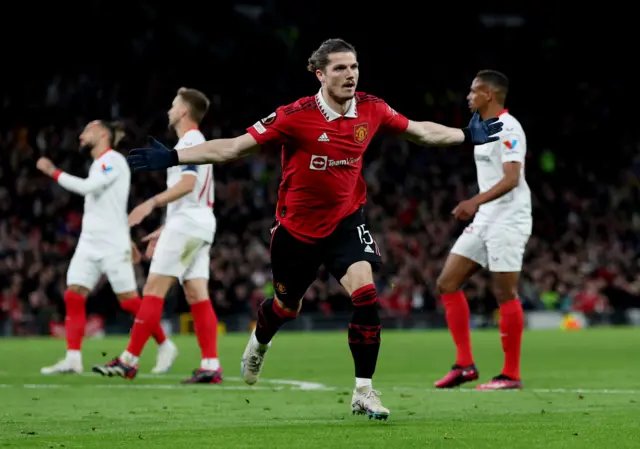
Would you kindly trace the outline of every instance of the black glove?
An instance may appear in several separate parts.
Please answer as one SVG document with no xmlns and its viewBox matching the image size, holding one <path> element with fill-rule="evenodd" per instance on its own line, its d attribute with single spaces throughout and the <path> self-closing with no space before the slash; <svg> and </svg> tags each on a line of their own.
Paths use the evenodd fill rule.
<svg viewBox="0 0 640 449">
<path fill-rule="evenodd" d="M 130 151 L 127 157 L 127 162 L 134 171 L 153 171 L 162 170 L 170 167 L 179 165 L 178 152 L 173 149 L 169 149 L 152 137 L 148 137 L 148 147 L 142 148 L 137 148 Z"/>
<path fill-rule="evenodd" d="M 471 143 L 475 145 L 481 145 L 489 142 L 493 142 L 499 140 L 499 136 L 493 136 L 503 130 L 503 123 L 498 121 L 497 117 L 490 118 L 484 121 L 480 121 L 480 114 L 476 111 L 470 121 L 468 127 L 462 129 L 465 136 L 465 140 L 464 143 Z"/>
</svg>

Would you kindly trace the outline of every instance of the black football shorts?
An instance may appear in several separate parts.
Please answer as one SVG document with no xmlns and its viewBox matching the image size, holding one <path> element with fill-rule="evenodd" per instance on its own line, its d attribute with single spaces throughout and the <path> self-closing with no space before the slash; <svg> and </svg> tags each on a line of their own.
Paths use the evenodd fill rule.
<svg viewBox="0 0 640 449">
<path fill-rule="evenodd" d="M 289 233 L 283 226 L 276 222 L 273 227 L 271 241 L 271 259 L 274 288 L 279 299 L 288 305 L 295 306 L 316 278 L 318 269 L 323 263 L 333 277 L 340 281 L 352 264 L 361 261 L 368 261 L 374 270 L 378 269 L 382 262 L 378 246 L 372 235 L 367 228 L 363 209 L 361 208 L 352 214 L 346 217 L 330 235 L 313 244 L 300 241 Z"/>
</svg>

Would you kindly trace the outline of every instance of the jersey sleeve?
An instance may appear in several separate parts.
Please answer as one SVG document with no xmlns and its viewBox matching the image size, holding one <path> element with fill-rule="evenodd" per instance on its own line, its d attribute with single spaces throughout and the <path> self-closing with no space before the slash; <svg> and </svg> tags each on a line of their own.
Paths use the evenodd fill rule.
<svg viewBox="0 0 640 449">
<path fill-rule="evenodd" d="M 517 162 L 524 163 L 526 154 L 526 141 L 522 132 L 513 130 L 515 131 L 508 132 L 500 136 L 501 158 L 502 163 L 509 162 Z"/>
<path fill-rule="evenodd" d="M 268 116 L 258 121 L 253 125 L 247 129 L 247 132 L 252 135 L 259 145 L 263 145 L 271 143 L 284 144 L 290 134 L 291 120 L 284 112 L 284 108 L 280 106 L 277 110 Z"/>
<path fill-rule="evenodd" d="M 116 180 L 123 169 L 110 161 L 95 161 L 99 166 L 99 170 L 92 170 L 87 178 L 81 178 L 62 172 L 56 174 L 55 178 L 60 185 L 67 190 L 71 191 L 80 195 L 85 196 L 108 186 Z"/>
<path fill-rule="evenodd" d="M 382 101 L 378 106 L 378 112 L 381 117 L 380 131 L 383 132 L 393 134 L 400 134 L 405 132 L 408 128 L 409 120 L 403 115 L 399 113 L 389 106 L 386 102 Z"/>
<path fill-rule="evenodd" d="M 206 140 L 201 132 L 193 131 L 188 133 L 184 137 L 179 147 L 175 147 L 177 151 L 197 145 L 204 143 Z M 197 175 L 197 165 L 180 165 L 180 171 L 185 174 L 190 174 Z"/>
</svg>

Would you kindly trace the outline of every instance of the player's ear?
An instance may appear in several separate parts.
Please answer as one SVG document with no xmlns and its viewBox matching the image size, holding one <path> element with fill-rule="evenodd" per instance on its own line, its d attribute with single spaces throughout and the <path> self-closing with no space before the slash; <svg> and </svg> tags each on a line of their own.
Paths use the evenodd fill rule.
<svg viewBox="0 0 640 449">
<path fill-rule="evenodd" d="M 324 79 L 324 74 L 321 70 L 317 69 L 315 73 L 318 80 L 322 83 L 323 83 Z"/>
<path fill-rule="evenodd" d="M 486 91 L 487 99 L 487 101 L 490 101 L 494 99 L 496 95 L 496 91 L 492 88 L 488 88 Z"/>
</svg>

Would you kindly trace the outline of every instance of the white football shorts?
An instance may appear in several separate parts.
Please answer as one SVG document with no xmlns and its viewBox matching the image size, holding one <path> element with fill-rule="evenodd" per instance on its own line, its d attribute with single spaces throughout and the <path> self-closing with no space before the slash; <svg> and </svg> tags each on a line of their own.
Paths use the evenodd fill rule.
<svg viewBox="0 0 640 449">
<path fill-rule="evenodd" d="M 132 260 L 131 249 L 129 248 L 118 251 L 111 248 L 107 250 L 103 247 L 94 246 L 85 242 L 81 239 L 70 262 L 67 273 L 67 285 L 79 285 L 93 291 L 103 274 L 107 277 L 109 283 L 114 293 L 118 294 L 138 291 Z"/>
<path fill-rule="evenodd" d="M 525 248 L 530 236 L 529 234 L 507 226 L 494 225 L 482 225 L 470 224 L 459 237 L 451 249 L 451 253 L 466 257 L 492 272 L 521 272 Z"/>
<path fill-rule="evenodd" d="M 181 283 L 185 280 L 200 279 L 209 279 L 210 271 L 210 255 L 211 243 L 205 241 L 199 238 L 191 236 L 175 230 L 165 228 L 161 233 L 155 248 L 149 271 L 151 273 L 178 278 Z"/>
</svg>

